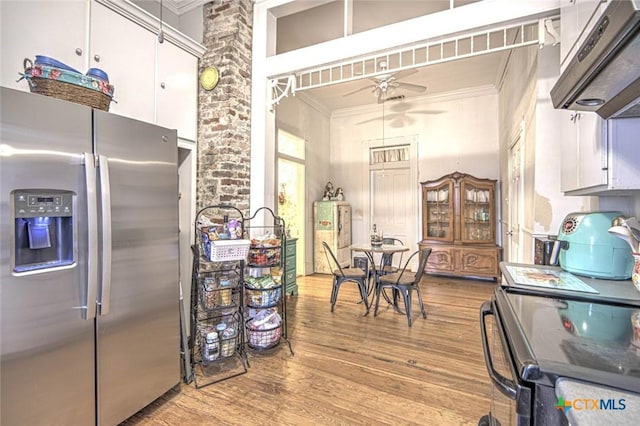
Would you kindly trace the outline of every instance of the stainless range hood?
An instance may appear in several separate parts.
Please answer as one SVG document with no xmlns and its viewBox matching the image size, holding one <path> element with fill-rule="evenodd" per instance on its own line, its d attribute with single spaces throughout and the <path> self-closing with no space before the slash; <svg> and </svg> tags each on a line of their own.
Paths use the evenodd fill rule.
<svg viewBox="0 0 640 426">
<path fill-rule="evenodd" d="M 588 111 L 594 111 L 604 118 L 625 117 L 636 117 L 640 115 L 640 0 L 611 0 L 586 40 L 580 47 L 550 92 L 554 108 Z"/>
</svg>

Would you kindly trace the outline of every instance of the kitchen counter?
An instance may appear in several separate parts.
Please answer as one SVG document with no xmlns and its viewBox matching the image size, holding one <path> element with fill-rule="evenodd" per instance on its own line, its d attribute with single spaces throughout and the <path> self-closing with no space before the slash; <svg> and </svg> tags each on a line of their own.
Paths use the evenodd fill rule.
<svg viewBox="0 0 640 426">
<path fill-rule="evenodd" d="M 556 266 L 500 262 L 500 269 L 503 275 L 502 286 L 507 286 L 513 291 L 517 291 L 520 289 L 529 293 L 538 293 L 547 295 L 551 292 L 560 296 L 577 299 L 588 298 L 596 298 L 601 301 L 605 301 L 615 303 L 623 303 L 640 307 L 640 292 L 634 286 L 631 280 L 608 280 L 592 278 L 581 276 L 567 272 Z M 508 266 L 533 269 L 543 273 L 547 271 L 564 273 L 578 279 L 599 293 L 587 293 L 579 291 L 566 290 L 557 288 L 539 288 L 534 286 L 521 284 L 513 277 L 509 270 Z"/>
<path fill-rule="evenodd" d="M 570 408 L 565 408 L 565 415 L 571 425 L 584 426 L 599 426 L 603 425 L 630 426 L 640 425 L 640 394 L 619 391 L 615 389 L 569 379 L 562 378 L 556 381 L 556 394 L 559 399 L 563 398 L 565 405 L 570 404 Z M 594 409 L 595 404 L 600 409 Z"/>
</svg>

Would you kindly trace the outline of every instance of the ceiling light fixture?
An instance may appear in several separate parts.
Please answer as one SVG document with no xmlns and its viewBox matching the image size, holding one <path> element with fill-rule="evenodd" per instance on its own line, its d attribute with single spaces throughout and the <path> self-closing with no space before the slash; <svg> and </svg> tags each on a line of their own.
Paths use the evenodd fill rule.
<svg viewBox="0 0 640 426">
<path fill-rule="evenodd" d="M 386 95 L 386 88 L 384 89 L 379 89 L 382 91 L 381 96 L 383 100 L 382 103 L 382 175 L 384 178 L 385 172 L 386 163 L 385 140 L 385 105 L 384 98 Z"/>
<path fill-rule="evenodd" d="M 164 41 L 163 22 L 163 7 L 162 0 L 160 0 L 160 23 L 159 30 L 157 38 L 159 43 L 162 44 Z"/>
<path fill-rule="evenodd" d="M 605 103 L 604 99 L 594 98 L 583 98 L 585 99 L 580 99 L 576 101 L 577 104 L 583 106 L 594 107 L 602 105 Z"/>
</svg>

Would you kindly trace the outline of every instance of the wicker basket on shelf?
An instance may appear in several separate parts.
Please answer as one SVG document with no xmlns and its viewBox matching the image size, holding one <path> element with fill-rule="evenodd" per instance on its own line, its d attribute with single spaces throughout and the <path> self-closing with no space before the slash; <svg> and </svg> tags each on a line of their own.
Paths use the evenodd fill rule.
<svg viewBox="0 0 640 426">
<path fill-rule="evenodd" d="M 91 76 L 63 69 L 45 65 L 33 65 L 29 59 L 25 59 L 24 64 L 24 74 L 21 76 L 28 81 L 31 92 L 64 100 L 88 106 L 97 109 L 108 111 L 110 104 L 113 99 L 114 86 L 104 81 Z"/>
</svg>

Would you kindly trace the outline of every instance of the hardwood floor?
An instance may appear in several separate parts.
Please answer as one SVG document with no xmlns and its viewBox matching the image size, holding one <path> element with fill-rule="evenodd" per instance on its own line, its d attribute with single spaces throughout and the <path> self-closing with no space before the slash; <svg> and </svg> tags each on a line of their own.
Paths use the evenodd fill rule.
<svg viewBox="0 0 640 426">
<path fill-rule="evenodd" d="M 250 354 L 248 373 L 197 390 L 193 384 L 181 384 L 126 421 L 123 425 L 251 425 L 266 424 L 289 425 L 369 425 L 378 424 L 401 425 L 477 425 L 478 419 L 489 411 L 490 382 L 484 364 L 479 325 L 479 307 L 482 302 L 489 299 L 496 283 L 428 276 L 423 278 L 421 286 L 428 318 L 422 320 L 414 297 L 414 324 L 408 328 L 405 316 L 382 304 L 378 316 L 363 317 L 364 307 L 356 303 L 358 297 L 355 285 L 342 285 L 334 313 L 330 312 L 331 279 L 327 274 L 299 278 L 300 294 L 296 297 L 287 296 L 289 334 L 295 355 L 291 355 L 284 342 L 268 354 Z"/>
</svg>

